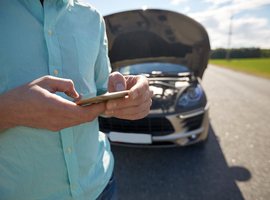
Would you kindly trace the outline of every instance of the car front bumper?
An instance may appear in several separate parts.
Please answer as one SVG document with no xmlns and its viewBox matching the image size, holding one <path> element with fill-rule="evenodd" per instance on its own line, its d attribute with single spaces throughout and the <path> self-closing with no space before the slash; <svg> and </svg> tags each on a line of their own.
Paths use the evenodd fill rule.
<svg viewBox="0 0 270 200">
<path fill-rule="evenodd" d="M 170 115 L 164 116 L 171 124 L 174 130 L 172 133 L 165 135 L 154 135 L 147 134 L 127 133 L 117 132 L 105 133 L 108 138 L 113 145 L 127 146 L 134 147 L 166 147 L 183 146 L 187 146 L 193 144 L 202 142 L 207 139 L 208 135 L 209 125 L 209 109 L 210 105 L 208 102 L 205 107 L 194 110 L 189 112 L 181 113 Z M 122 136 L 127 136 L 136 135 L 136 137 L 142 137 L 143 140 L 143 135 L 147 137 L 147 141 L 144 141 L 131 140 L 127 141 L 121 139 L 117 140 L 113 139 L 113 134 L 122 134 Z"/>
</svg>

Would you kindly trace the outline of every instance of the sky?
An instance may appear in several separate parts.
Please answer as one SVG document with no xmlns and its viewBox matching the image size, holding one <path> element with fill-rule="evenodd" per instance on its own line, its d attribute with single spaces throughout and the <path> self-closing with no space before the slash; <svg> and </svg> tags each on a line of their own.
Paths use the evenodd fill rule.
<svg viewBox="0 0 270 200">
<path fill-rule="evenodd" d="M 203 25 L 208 33 L 210 40 L 211 49 L 222 48 L 253 48 L 270 49 L 270 0 L 131 0 L 82 0 L 87 2 L 97 9 L 103 16 L 114 13 L 130 10 L 146 8 L 149 9 L 162 9 L 182 13 L 192 18 Z M 232 34 L 229 41 L 229 34 L 230 26 Z"/>
</svg>

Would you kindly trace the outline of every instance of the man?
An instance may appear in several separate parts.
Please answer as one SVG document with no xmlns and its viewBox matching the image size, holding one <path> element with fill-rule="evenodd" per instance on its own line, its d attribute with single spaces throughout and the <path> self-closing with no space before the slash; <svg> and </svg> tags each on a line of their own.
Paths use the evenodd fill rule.
<svg viewBox="0 0 270 200">
<path fill-rule="evenodd" d="M 99 133 L 97 117 L 102 111 L 107 115 L 132 120 L 144 117 L 148 114 L 151 103 L 151 97 L 153 93 L 149 88 L 147 79 L 139 76 L 130 76 L 124 77 L 118 73 L 110 74 L 110 66 L 107 51 L 107 42 L 104 22 L 100 14 L 89 5 L 77 0 L 45 0 L 41 3 L 36 0 L 1 0 L 0 5 L 0 105 L 0 199 L 75 199 L 110 199 L 115 197 L 115 191 L 109 188 L 112 175 L 114 162 L 109 143 L 104 134 Z M 85 107 L 78 106 L 73 102 L 83 98 L 88 98 L 105 93 L 107 91 L 112 92 L 126 89 L 130 90 L 129 97 L 96 104 Z"/>
</svg>

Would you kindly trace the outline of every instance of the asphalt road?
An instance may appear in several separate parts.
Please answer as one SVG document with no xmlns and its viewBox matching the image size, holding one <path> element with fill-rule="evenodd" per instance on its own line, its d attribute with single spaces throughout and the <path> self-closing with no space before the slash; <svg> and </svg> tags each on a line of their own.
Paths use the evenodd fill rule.
<svg viewBox="0 0 270 200">
<path fill-rule="evenodd" d="M 182 148 L 156 149 L 143 149 L 112 146 L 112 150 L 115 157 L 115 172 L 118 188 L 118 194 L 119 200 L 216 200 L 270 200 L 270 99 L 270 80 L 227 69 L 209 65 L 205 72 L 202 83 L 211 104 L 210 109 L 210 118 L 211 122 L 208 143 L 203 147 L 193 146 Z"/>
</svg>

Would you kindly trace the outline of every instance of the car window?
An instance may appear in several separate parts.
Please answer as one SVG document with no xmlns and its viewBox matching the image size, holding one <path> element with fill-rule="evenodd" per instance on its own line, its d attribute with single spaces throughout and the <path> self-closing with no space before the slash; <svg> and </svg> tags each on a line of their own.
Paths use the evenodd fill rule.
<svg viewBox="0 0 270 200">
<path fill-rule="evenodd" d="M 135 75 L 140 74 L 145 74 L 164 73 L 173 73 L 190 72 L 188 68 L 182 65 L 167 63 L 139 63 L 141 64 L 136 64 L 123 67 L 118 71 L 124 75 L 128 75 L 131 74 Z"/>
</svg>

